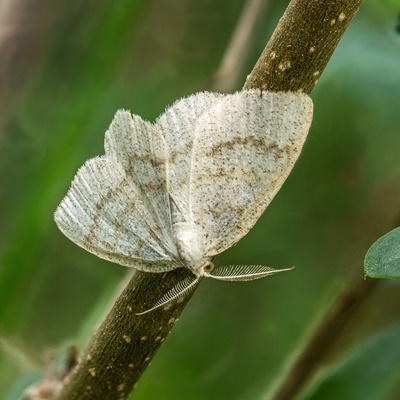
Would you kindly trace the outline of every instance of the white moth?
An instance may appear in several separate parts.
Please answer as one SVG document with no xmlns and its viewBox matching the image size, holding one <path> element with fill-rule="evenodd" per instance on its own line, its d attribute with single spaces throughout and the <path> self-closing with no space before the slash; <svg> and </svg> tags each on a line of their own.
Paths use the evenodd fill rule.
<svg viewBox="0 0 400 400">
<path fill-rule="evenodd" d="M 312 120 L 312 101 L 307 94 L 287 92 L 262 92 L 258 90 L 248 90 L 230 94 L 201 92 L 179 100 L 169 108 L 152 124 L 125 110 L 118 111 L 105 135 L 105 155 L 88 160 L 78 171 L 67 194 L 56 211 L 55 220 L 60 230 L 75 243 L 99 257 L 121 265 L 155 273 L 186 267 L 193 273 L 161 298 L 148 312 L 180 298 L 196 287 L 203 276 L 228 281 L 248 281 L 284 271 L 262 266 L 228 266 L 214 269 L 212 261 L 214 257 L 237 243 L 253 226 L 285 181 L 300 153 Z"/>
</svg>

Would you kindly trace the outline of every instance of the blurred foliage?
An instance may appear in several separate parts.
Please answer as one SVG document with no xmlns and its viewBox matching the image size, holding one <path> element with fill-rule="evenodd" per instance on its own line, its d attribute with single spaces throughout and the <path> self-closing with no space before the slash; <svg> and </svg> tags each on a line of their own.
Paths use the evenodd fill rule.
<svg viewBox="0 0 400 400">
<path fill-rule="evenodd" d="M 345 400 L 361 399 L 366 400 L 384 399 L 393 387 L 393 383 L 399 380 L 398 372 L 400 368 L 400 347 L 398 344 L 400 333 L 400 328 L 398 325 L 388 329 L 360 346 L 353 354 L 332 370 L 325 371 L 313 386 L 309 393 L 301 397 L 300 400 L 334 400 L 338 399 Z"/>
<path fill-rule="evenodd" d="M 152 121 L 170 103 L 181 96 L 212 88 L 212 80 L 242 9 L 244 0 L 152 0 L 104 0 L 80 2 L 37 0 L 11 2 L 0 0 L 0 254 L 0 397 L 13 400 L 20 390 L 44 371 L 46 354 L 53 349 L 62 355 L 69 344 L 84 346 L 95 326 L 106 311 L 127 272 L 125 268 L 101 260 L 70 243 L 56 228 L 51 217 L 78 167 L 87 159 L 103 153 L 103 136 L 117 108 L 125 108 Z M 236 284 L 204 281 L 134 392 L 134 399 L 264 399 L 293 353 L 302 345 L 338 289 L 349 282 L 363 279 L 363 258 L 367 248 L 381 235 L 394 227 L 400 205 L 400 116 L 399 109 L 400 65 L 399 1 L 366 0 L 341 42 L 312 94 L 315 105 L 315 116 L 309 138 L 293 173 L 254 229 L 236 247 L 217 258 L 217 264 L 263 264 L 275 267 L 298 266 L 294 271 L 256 282 Z M 374 365 L 375 353 L 361 349 L 365 339 L 398 321 L 400 313 L 400 288 L 397 282 L 382 283 L 343 333 L 323 363 L 333 364 L 345 350 L 349 354 L 363 351 L 363 362 Z M 274 1 L 264 17 L 265 30 L 254 39 L 258 44 L 248 63 L 250 70 L 283 12 L 286 2 Z M 393 381 L 391 394 L 379 400 L 396 400 L 400 382 Z M 376 340 L 377 353 L 388 354 L 384 342 Z M 398 355 L 400 341 L 391 341 Z M 348 398 L 357 398 L 347 384 Z M 348 365 L 354 374 L 355 362 Z M 337 383 L 331 379 L 332 391 Z"/>
<path fill-rule="evenodd" d="M 400 228 L 396 228 L 377 240 L 368 251 L 365 258 L 364 272 L 366 277 L 400 279 Z"/>
</svg>

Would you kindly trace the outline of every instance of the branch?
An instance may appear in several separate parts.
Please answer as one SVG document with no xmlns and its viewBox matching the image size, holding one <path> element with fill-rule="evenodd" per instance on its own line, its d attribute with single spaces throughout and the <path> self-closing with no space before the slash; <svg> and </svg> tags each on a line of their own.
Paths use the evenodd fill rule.
<svg viewBox="0 0 400 400">
<path fill-rule="evenodd" d="M 291 362 L 288 369 L 282 374 L 276 387 L 271 391 L 270 400 L 290 400 L 296 397 L 313 376 L 318 367 L 326 358 L 343 338 L 342 334 L 353 322 L 357 313 L 367 300 L 383 283 L 382 279 L 361 280 L 363 258 L 370 247 L 377 239 L 400 224 L 398 209 L 400 194 L 397 183 L 397 177 L 395 182 L 390 180 L 384 184 L 378 184 L 372 191 L 367 203 L 356 218 L 353 225 L 355 229 L 352 235 L 358 238 L 356 246 L 352 245 L 352 251 L 357 262 L 357 268 L 360 272 L 357 280 L 351 279 L 343 289 L 337 293 L 321 319 L 313 329 L 306 337 L 306 341 L 299 346 L 300 350 L 295 356 Z"/>
<path fill-rule="evenodd" d="M 271 0 L 247 0 L 244 7 L 239 20 L 236 26 L 218 69 L 213 80 L 212 90 L 225 93 L 230 92 L 241 85 L 243 75 L 246 73 L 245 69 L 249 64 L 249 57 L 255 47 L 256 43 L 255 39 L 260 30 L 262 23 L 265 23 L 265 16 L 271 7 Z"/>
<path fill-rule="evenodd" d="M 363 0 L 292 0 L 272 36 L 251 73 L 248 77 L 244 86 L 245 89 L 256 88 L 275 91 L 301 91 L 310 93 L 326 66 L 338 43 L 361 4 Z"/>
<path fill-rule="evenodd" d="M 174 286 L 188 274 L 183 268 L 164 274 L 153 274 L 141 272 L 136 270 L 126 288 L 116 301 L 112 309 L 91 340 L 80 359 L 78 365 L 72 373 L 67 376 L 63 390 L 57 400 L 72 400 L 76 399 L 107 400 L 123 399 L 127 397 L 177 320 L 190 297 L 185 298 L 184 302 L 171 305 L 170 309 L 166 310 L 162 308 L 138 317 L 136 313 L 152 306 L 160 297 Z"/>
<path fill-rule="evenodd" d="M 349 322 L 364 301 L 377 286 L 378 280 L 370 279 L 366 281 L 359 281 L 356 285 L 351 284 L 338 294 L 320 322 L 311 334 L 301 351 L 296 357 L 285 374 L 270 400 L 290 400 L 294 398 L 308 381 L 316 369 L 318 364 L 333 346 L 338 335 Z"/>
<path fill-rule="evenodd" d="M 48 0 L 21 0 L 16 2 L 11 0 L 0 1 L 0 109 L 3 111 L 1 116 L 4 121 L 4 114 L 14 102 L 15 97 L 20 93 L 20 89 L 26 84 L 30 75 L 40 60 L 49 39 L 52 23 L 51 18 L 47 18 L 50 14 L 53 6 Z"/>
<path fill-rule="evenodd" d="M 90 399 L 94 400 L 123 399 L 127 397 L 186 305 L 191 296 L 185 298 L 183 302 L 173 305 L 167 310 L 161 309 L 142 316 L 136 316 L 135 311 L 141 310 L 153 304 L 181 279 L 191 273 L 184 270 L 176 270 L 165 274 L 150 274 L 137 271 L 105 320 L 92 338 L 77 367 L 67 378 L 58 400 Z M 246 82 L 244 88 L 260 88 L 265 90 L 310 92 L 321 74 L 341 37 L 362 2 L 351 0 L 294 0 L 290 4 L 263 53 Z"/>
</svg>

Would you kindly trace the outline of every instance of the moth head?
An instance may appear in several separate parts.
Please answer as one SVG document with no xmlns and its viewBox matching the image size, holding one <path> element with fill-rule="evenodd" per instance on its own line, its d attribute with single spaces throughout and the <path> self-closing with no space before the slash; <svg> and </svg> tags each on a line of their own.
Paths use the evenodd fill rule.
<svg viewBox="0 0 400 400">
<path fill-rule="evenodd" d="M 212 260 L 208 262 L 202 269 L 203 273 L 205 274 L 209 274 L 214 270 L 215 266 Z"/>
</svg>

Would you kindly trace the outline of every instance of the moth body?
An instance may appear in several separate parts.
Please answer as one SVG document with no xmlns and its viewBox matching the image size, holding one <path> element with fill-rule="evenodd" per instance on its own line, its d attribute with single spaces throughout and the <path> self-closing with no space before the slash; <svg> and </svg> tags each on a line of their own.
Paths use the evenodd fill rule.
<svg viewBox="0 0 400 400">
<path fill-rule="evenodd" d="M 204 256 L 204 245 L 201 236 L 196 228 L 188 223 L 180 223 L 174 228 L 176 229 L 175 234 L 176 242 L 179 255 L 186 267 L 192 271 L 197 276 L 203 275 L 203 269 L 211 262 L 211 258 Z"/>
</svg>

